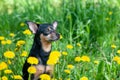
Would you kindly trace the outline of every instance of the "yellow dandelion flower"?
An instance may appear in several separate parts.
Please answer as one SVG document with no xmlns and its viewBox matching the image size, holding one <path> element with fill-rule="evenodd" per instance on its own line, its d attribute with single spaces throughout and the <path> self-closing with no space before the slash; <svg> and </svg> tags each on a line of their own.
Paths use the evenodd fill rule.
<svg viewBox="0 0 120 80">
<path fill-rule="evenodd" d="M 52 51 L 50 54 L 49 59 L 53 59 L 53 60 L 57 61 L 61 55 L 62 54 L 58 51 Z"/>
<path fill-rule="evenodd" d="M 21 27 L 25 26 L 25 23 L 21 22 L 20 25 Z"/>
<path fill-rule="evenodd" d="M 50 65 L 55 65 L 57 62 L 57 60 L 53 58 L 54 59 L 49 58 L 51 59 L 48 59 L 47 64 Z"/>
<path fill-rule="evenodd" d="M 43 80 L 51 80 L 51 77 L 47 74 L 42 74 L 41 76 L 40 74 L 40 79 Z"/>
<path fill-rule="evenodd" d="M 3 70 L 7 68 L 8 66 L 5 62 L 1 62 L 0 65 L 0 70 Z"/>
<path fill-rule="evenodd" d="M 64 36 L 60 35 L 60 39 L 64 38 L 62 37 Z"/>
<path fill-rule="evenodd" d="M 13 42 L 10 40 L 6 40 L 6 44 L 11 44 Z"/>
<path fill-rule="evenodd" d="M 47 64 L 49 65 L 53 65 L 57 63 L 57 62 L 52 59 L 48 59 Z"/>
<path fill-rule="evenodd" d="M 68 53 L 64 51 L 63 53 L 62 51 L 62 55 L 67 56 L 68 54 Z"/>
<path fill-rule="evenodd" d="M 120 64 L 120 60 L 117 60 L 117 64 Z"/>
<path fill-rule="evenodd" d="M 28 69 L 28 73 L 32 74 L 36 73 L 36 68 L 34 66 L 30 66 Z"/>
<path fill-rule="evenodd" d="M 68 64 L 67 67 L 69 69 L 73 69 L 75 67 L 71 64 Z"/>
<path fill-rule="evenodd" d="M 75 62 L 80 62 L 81 60 L 81 58 L 79 57 L 75 57 L 74 61 L 75 59 Z"/>
<path fill-rule="evenodd" d="M 67 80 L 71 80 L 69 77 Z"/>
<path fill-rule="evenodd" d="M 65 73 L 70 74 L 71 73 L 70 70 L 66 70 L 68 69 L 64 70 Z"/>
<path fill-rule="evenodd" d="M 114 58 L 113 56 L 113 61 L 116 61 L 120 60 L 120 57 L 119 56 L 115 56 Z"/>
<path fill-rule="evenodd" d="M 107 17 L 105 20 L 108 21 L 111 19 Z"/>
<path fill-rule="evenodd" d="M 14 52 L 10 51 L 6 51 L 5 53 L 4 51 L 4 57 L 8 58 L 12 58 L 11 59 L 15 57 L 15 56 Z"/>
<path fill-rule="evenodd" d="M 7 76 L 3 76 L 2 75 L 1 80 L 8 80 Z"/>
<path fill-rule="evenodd" d="M 22 77 L 19 75 L 13 75 L 12 78 L 15 79 L 22 80 Z"/>
<path fill-rule="evenodd" d="M 112 15 L 113 12 L 111 11 L 107 14 Z"/>
<path fill-rule="evenodd" d="M 5 37 L 4 36 L 0 36 L 0 39 L 1 41 L 5 39 Z"/>
<path fill-rule="evenodd" d="M 82 56 L 81 59 L 83 62 L 90 62 L 90 58 L 87 56 Z"/>
<path fill-rule="evenodd" d="M 28 29 L 24 31 L 23 30 L 23 34 L 27 35 L 31 35 L 32 34 L 30 30 Z"/>
<path fill-rule="evenodd" d="M 38 59 L 35 57 L 29 57 L 27 60 L 28 63 L 31 64 L 38 64 Z"/>
<path fill-rule="evenodd" d="M 16 47 L 17 46 L 21 46 L 25 44 L 25 41 L 24 40 L 21 40 L 17 41 Z"/>
<path fill-rule="evenodd" d="M 117 50 L 117 53 L 120 54 L 120 50 Z"/>
<path fill-rule="evenodd" d="M 95 59 L 94 64 L 99 64 L 99 62 L 100 61 L 96 60 Z"/>
<path fill-rule="evenodd" d="M 9 35 L 10 37 L 14 37 L 16 35 L 14 33 L 10 33 Z"/>
<path fill-rule="evenodd" d="M 53 51 L 51 52 L 49 57 L 60 57 L 61 55 L 62 54 L 58 51 Z"/>
<path fill-rule="evenodd" d="M 76 45 L 80 47 L 82 45 L 80 43 L 76 43 L 78 44 Z"/>
<path fill-rule="evenodd" d="M 119 56 L 115 56 L 114 58 L 113 56 L 113 61 L 116 61 L 118 65 L 119 63 L 120 65 L 120 57 Z"/>
<path fill-rule="evenodd" d="M 59 58 L 61 55 L 59 51 L 52 51 L 50 54 L 49 58 L 47 62 L 47 64 L 52 65 L 56 64 L 59 59 Z"/>
<path fill-rule="evenodd" d="M 113 43 L 111 46 L 112 49 L 115 49 L 116 47 L 115 43 L 114 45 Z"/>
<path fill-rule="evenodd" d="M 64 80 L 61 78 L 59 78 L 59 80 Z"/>
<path fill-rule="evenodd" d="M 23 51 L 21 55 L 22 57 L 26 57 L 28 55 L 27 51 Z"/>
<path fill-rule="evenodd" d="M 66 46 L 68 49 L 73 49 L 73 46 L 69 44 Z"/>
<path fill-rule="evenodd" d="M 81 79 L 80 77 L 80 80 L 87 80 L 89 79 L 85 76 L 84 75 Z"/>
<path fill-rule="evenodd" d="M 3 45 L 7 44 L 5 40 L 2 40 L 1 43 Z"/>
<path fill-rule="evenodd" d="M 6 74 L 10 74 L 14 72 L 11 71 L 13 70 L 8 69 L 4 70 L 5 75 Z"/>
</svg>

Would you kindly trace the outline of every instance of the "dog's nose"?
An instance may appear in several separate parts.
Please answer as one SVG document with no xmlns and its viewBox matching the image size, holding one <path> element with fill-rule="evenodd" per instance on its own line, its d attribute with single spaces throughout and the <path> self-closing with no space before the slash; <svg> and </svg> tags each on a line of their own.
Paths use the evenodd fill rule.
<svg viewBox="0 0 120 80">
<path fill-rule="evenodd" d="M 58 33 L 56 33 L 56 35 L 58 38 L 59 39 L 60 38 L 60 34 Z"/>
</svg>

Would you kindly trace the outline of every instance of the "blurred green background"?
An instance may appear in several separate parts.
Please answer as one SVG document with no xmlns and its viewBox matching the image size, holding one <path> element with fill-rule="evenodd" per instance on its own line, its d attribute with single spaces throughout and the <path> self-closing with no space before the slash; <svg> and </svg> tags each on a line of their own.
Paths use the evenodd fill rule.
<svg viewBox="0 0 120 80">
<path fill-rule="evenodd" d="M 0 35 L 6 36 L 7 37 L 9 32 L 20 33 L 18 32 L 24 28 L 19 25 L 27 20 L 37 22 L 41 24 L 44 23 L 51 23 L 55 20 L 59 21 L 58 30 L 64 38 L 63 40 L 67 41 L 69 43 L 75 42 L 79 42 L 83 44 L 84 46 L 83 48 L 88 52 L 90 52 L 92 49 L 92 52 L 97 51 L 97 48 L 102 47 L 100 46 L 105 47 L 113 43 L 119 44 L 120 33 L 120 0 L 0 0 Z M 26 28 L 28 27 L 23 27 Z"/>
<path fill-rule="evenodd" d="M 10 50 L 15 51 L 16 46 L 16 42 L 19 40 L 24 40 L 26 41 L 26 45 L 22 47 L 24 49 L 21 49 L 17 52 L 16 53 L 16 57 L 15 59 L 11 61 L 16 62 L 20 65 L 14 65 L 10 65 L 10 69 L 11 69 L 16 73 L 21 75 L 22 73 L 22 66 L 26 58 L 22 59 L 19 54 L 24 50 L 29 51 L 31 47 L 33 36 L 23 35 L 23 31 L 29 28 L 23 23 L 27 20 L 42 24 L 43 23 L 51 23 L 55 21 L 55 20 L 58 21 L 58 27 L 57 31 L 63 36 L 63 38 L 55 43 L 53 43 L 53 50 L 57 50 L 61 52 L 65 51 L 68 52 L 68 56 L 62 56 L 59 62 L 61 62 L 55 66 L 55 78 L 59 79 L 62 78 L 68 80 L 70 80 L 66 78 L 69 78 L 77 80 L 84 75 L 89 76 L 89 80 L 120 80 L 120 58 L 119 56 L 119 61 L 118 66 L 113 60 L 114 57 L 120 54 L 117 54 L 117 50 L 120 50 L 120 0 L 0 0 L 0 36 L 4 36 L 5 40 L 12 39 L 12 44 L 14 45 L 5 45 L 7 46 L 0 45 L 1 49 L 0 51 L 0 55 L 1 61 L 6 60 L 3 56 L 3 53 L 8 50 Z M 74 58 L 77 56 L 82 56 L 85 55 L 90 56 L 91 61 L 89 63 L 85 63 L 79 62 L 81 63 L 74 62 Z M 66 68 L 67 64 L 74 64 L 75 68 L 71 73 L 70 75 L 62 74 Z M 66 47 L 69 43 L 70 44 L 75 47 L 71 50 L 66 48 Z M 98 60 L 100 63 L 98 66 L 94 64 L 93 63 L 94 60 Z M 11 38 L 8 34 L 12 33 L 16 34 L 14 38 Z M 80 43 L 82 45 L 80 47 L 76 46 L 77 43 Z M 113 45 L 112 49 L 111 45 Z"/>
</svg>

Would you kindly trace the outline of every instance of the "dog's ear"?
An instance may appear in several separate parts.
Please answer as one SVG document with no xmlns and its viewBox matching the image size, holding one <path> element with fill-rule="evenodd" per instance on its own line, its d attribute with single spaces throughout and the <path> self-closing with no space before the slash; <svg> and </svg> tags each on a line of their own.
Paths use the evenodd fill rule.
<svg viewBox="0 0 120 80">
<path fill-rule="evenodd" d="M 56 30 L 58 23 L 59 22 L 55 21 L 54 20 L 53 25 L 54 30 Z"/>
<path fill-rule="evenodd" d="M 27 24 L 29 28 L 32 32 L 33 33 L 35 34 L 36 33 L 39 26 L 37 26 L 39 25 L 35 23 L 30 21 L 26 21 L 26 25 Z"/>
</svg>

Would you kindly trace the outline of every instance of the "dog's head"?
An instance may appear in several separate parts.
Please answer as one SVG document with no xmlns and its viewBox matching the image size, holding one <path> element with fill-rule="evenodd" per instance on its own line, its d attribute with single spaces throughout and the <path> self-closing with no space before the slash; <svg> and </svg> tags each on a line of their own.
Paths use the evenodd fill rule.
<svg viewBox="0 0 120 80">
<path fill-rule="evenodd" d="M 60 38 L 60 34 L 56 32 L 57 25 L 58 23 L 56 21 L 51 24 L 38 24 L 34 22 L 28 21 L 26 22 L 29 28 L 32 32 L 33 33 L 39 37 L 41 38 L 39 39 L 41 39 L 48 42 L 55 41 L 59 39 Z"/>
</svg>

